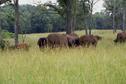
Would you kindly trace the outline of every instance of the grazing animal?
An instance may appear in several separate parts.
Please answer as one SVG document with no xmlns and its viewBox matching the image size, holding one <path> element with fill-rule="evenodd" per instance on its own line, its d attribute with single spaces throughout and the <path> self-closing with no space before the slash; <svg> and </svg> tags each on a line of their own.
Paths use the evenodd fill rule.
<svg viewBox="0 0 126 84">
<path fill-rule="evenodd" d="M 43 48 L 47 47 L 47 38 L 39 38 L 38 43 L 37 41 L 37 45 L 40 47 L 38 48 Z"/>
<path fill-rule="evenodd" d="M 126 32 L 120 32 L 119 34 L 118 32 L 116 39 L 114 41 L 116 44 L 117 42 L 124 43 L 126 40 Z"/>
<path fill-rule="evenodd" d="M 98 40 L 96 36 L 90 35 L 84 35 L 80 37 L 80 45 L 89 47 L 91 45 L 95 47 L 96 47 Z"/>
<path fill-rule="evenodd" d="M 30 47 L 27 43 L 21 43 L 17 45 L 16 48 L 18 49 L 22 49 L 29 50 L 29 46 Z"/>
<path fill-rule="evenodd" d="M 79 38 L 79 36 L 75 35 L 68 34 L 67 36 L 66 34 L 68 41 L 68 46 L 71 47 L 76 47 L 80 45 Z"/>
<path fill-rule="evenodd" d="M 52 48 L 59 47 L 67 47 L 68 45 L 68 41 L 66 35 L 62 34 L 49 34 L 47 38 L 48 40 L 48 46 Z"/>
</svg>

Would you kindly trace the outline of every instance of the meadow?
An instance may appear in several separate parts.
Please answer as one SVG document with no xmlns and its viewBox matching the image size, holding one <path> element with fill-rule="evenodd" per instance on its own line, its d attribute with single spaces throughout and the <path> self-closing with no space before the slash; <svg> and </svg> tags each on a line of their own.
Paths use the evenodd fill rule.
<svg viewBox="0 0 126 84">
<path fill-rule="evenodd" d="M 126 43 L 122 44 L 114 44 L 113 40 L 116 38 L 116 34 L 113 34 L 112 31 L 108 30 L 96 30 L 92 32 L 94 33 L 93 34 L 102 36 L 103 38 L 98 44 L 96 48 L 92 47 L 88 48 L 81 47 L 83 48 L 70 48 L 72 49 L 66 48 L 68 49 L 64 48 L 51 49 L 47 48 L 40 51 L 37 45 L 37 41 L 39 37 L 47 36 L 49 34 L 33 34 L 27 35 L 27 37 L 26 42 L 30 44 L 31 46 L 29 51 L 19 50 L 12 50 L 4 51 L 0 52 L 0 84 L 126 84 Z M 83 31 L 78 31 L 77 34 L 82 36 L 84 31 Z M 12 40 L 11 38 L 10 41 Z"/>
</svg>

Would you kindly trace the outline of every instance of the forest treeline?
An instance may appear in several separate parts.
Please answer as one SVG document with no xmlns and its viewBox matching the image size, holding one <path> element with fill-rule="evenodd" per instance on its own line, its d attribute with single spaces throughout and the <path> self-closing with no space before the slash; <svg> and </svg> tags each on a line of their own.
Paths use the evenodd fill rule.
<svg viewBox="0 0 126 84">
<path fill-rule="evenodd" d="M 52 8 L 48 8 L 42 5 L 35 6 L 31 5 L 20 5 L 20 30 L 19 28 L 20 33 L 24 32 L 25 33 L 37 33 L 50 32 L 54 32 L 65 31 L 66 26 L 65 19 L 60 15 Z M 14 23 L 15 19 L 14 15 L 14 11 L 13 7 L 9 5 L 5 5 L 0 8 L 0 18 L 2 22 L 1 23 L 1 28 L 4 30 L 8 30 L 10 32 L 14 32 Z M 93 15 L 93 21 L 94 29 L 111 29 L 112 27 L 112 20 L 111 16 L 107 15 L 104 11 L 102 12 L 98 12 L 94 14 Z M 77 25 L 76 30 L 84 30 L 86 25 L 88 26 L 90 23 L 90 21 L 88 21 L 88 17 L 85 25 L 84 18 L 83 9 L 80 7 L 78 7 L 79 12 L 77 14 Z"/>
</svg>

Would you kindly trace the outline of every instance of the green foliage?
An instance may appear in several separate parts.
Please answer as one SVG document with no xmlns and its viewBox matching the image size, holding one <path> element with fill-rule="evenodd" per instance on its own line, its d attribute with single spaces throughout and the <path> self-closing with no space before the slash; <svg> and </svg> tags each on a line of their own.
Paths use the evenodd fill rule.
<svg viewBox="0 0 126 84">
<path fill-rule="evenodd" d="M 14 36 L 14 34 L 9 32 L 6 30 L 2 30 L 1 34 L 4 39 L 7 38 L 13 38 Z"/>
<path fill-rule="evenodd" d="M 51 4 L 53 5 L 60 9 L 60 12 L 62 12 L 62 14 L 60 14 L 54 9 L 50 7 L 49 8 L 42 4 L 36 6 L 28 5 L 20 5 L 20 26 L 19 33 L 35 33 L 52 32 L 65 31 L 66 29 L 66 18 L 65 11 L 66 11 L 65 7 L 66 1 L 64 4 L 62 0 L 59 0 L 59 4 Z M 4 5 L 6 6 L 1 6 L 0 11 L 0 19 L 2 23 L 1 25 L 0 23 L 1 28 L 5 28 L 2 30 L 8 30 L 10 32 L 14 33 L 14 22 L 15 20 L 14 15 L 14 11 L 13 7 L 9 5 Z M 76 7 L 77 10 L 75 11 L 76 13 L 76 19 L 77 21 L 76 30 L 81 30 L 85 28 L 85 25 L 84 21 L 86 21 L 88 25 L 89 23 L 90 25 L 89 19 L 85 17 L 88 15 L 89 11 L 88 10 L 88 3 L 87 5 L 86 0 L 77 0 Z M 110 17 L 111 16 L 107 15 L 109 17 L 99 17 L 105 19 L 109 19 Z M 106 28 L 106 27 L 100 26 L 97 24 L 99 27 Z M 110 28 L 112 27 L 109 25 L 106 26 Z M 104 23 L 103 19 L 102 21 L 101 19 L 101 23 Z"/>
<path fill-rule="evenodd" d="M 104 6 L 106 9 L 106 13 L 109 13 L 109 17 L 110 15 L 113 20 L 113 26 L 115 26 L 117 28 L 122 28 L 120 29 L 125 30 L 125 27 L 124 27 L 126 23 L 126 21 L 124 21 L 125 19 L 126 11 L 125 13 L 126 7 L 126 3 L 125 5 L 126 1 L 126 0 L 104 0 L 105 4 L 104 2 Z"/>
<path fill-rule="evenodd" d="M 20 26 L 19 33 L 33 33 L 48 32 L 55 31 L 53 32 L 60 31 L 63 29 L 63 31 L 65 27 L 64 26 L 64 21 L 63 17 L 62 19 L 60 15 L 56 14 L 56 12 L 54 10 L 50 9 L 48 9 L 43 5 L 34 6 L 30 5 L 21 5 L 20 8 Z M 2 6 L 0 10 L 1 10 L 0 15 L 1 16 L 0 19 L 2 22 L 1 27 L 5 29 L 3 30 L 8 30 L 10 32 L 14 32 L 14 19 L 15 21 L 14 15 L 14 11 L 13 7 L 6 5 L 8 6 L 4 5 L 6 6 Z"/>
</svg>

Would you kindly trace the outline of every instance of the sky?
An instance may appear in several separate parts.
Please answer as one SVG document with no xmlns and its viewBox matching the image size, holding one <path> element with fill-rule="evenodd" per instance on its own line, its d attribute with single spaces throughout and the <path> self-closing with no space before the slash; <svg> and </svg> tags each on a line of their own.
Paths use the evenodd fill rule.
<svg viewBox="0 0 126 84">
<path fill-rule="evenodd" d="M 43 3 L 50 1 L 54 3 L 56 3 L 56 0 L 19 0 L 19 3 L 22 4 L 35 4 L 40 2 Z M 99 12 L 104 9 L 103 6 L 103 0 L 98 0 L 100 1 L 96 3 L 93 10 L 95 11 L 93 12 Z"/>
</svg>

